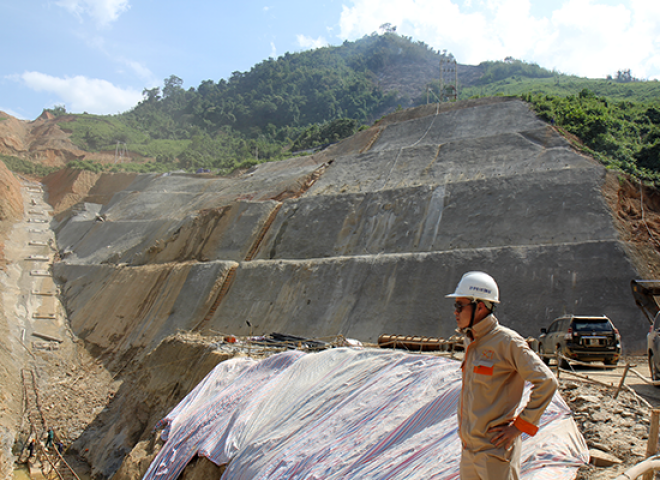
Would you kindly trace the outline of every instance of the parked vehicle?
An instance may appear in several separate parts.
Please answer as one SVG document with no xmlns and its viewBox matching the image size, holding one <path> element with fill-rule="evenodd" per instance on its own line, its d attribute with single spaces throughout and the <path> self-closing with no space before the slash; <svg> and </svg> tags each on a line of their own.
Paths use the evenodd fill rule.
<svg viewBox="0 0 660 480">
<path fill-rule="evenodd" d="M 650 374 L 652 381 L 660 381 L 660 312 L 655 316 L 655 320 L 647 336 L 647 343 L 648 361 Z M 656 387 L 660 387 L 660 385 L 656 385 Z"/>
<path fill-rule="evenodd" d="M 651 325 L 647 338 L 647 350 L 650 375 L 653 381 L 660 381 L 660 307 L 656 298 L 660 297 L 660 280 L 632 280 L 631 285 L 633 296 L 637 305 L 642 311 Z M 657 387 L 660 387 L 658 383 Z"/>
<path fill-rule="evenodd" d="M 547 329 L 542 327 L 539 339 L 539 353 L 545 362 L 549 364 L 550 356 L 559 353 L 568 358 L 586 362 L 601 361 L 606 365 L 616 365 L 621 355 L 621 345 L 619 333 L 610 319 L 605 316 L 581 316 L 569 315 L 555 319 Z M 568 366 L 568 360 L 560 358 L 560 366 L 564 368 Z"/>
</svg>

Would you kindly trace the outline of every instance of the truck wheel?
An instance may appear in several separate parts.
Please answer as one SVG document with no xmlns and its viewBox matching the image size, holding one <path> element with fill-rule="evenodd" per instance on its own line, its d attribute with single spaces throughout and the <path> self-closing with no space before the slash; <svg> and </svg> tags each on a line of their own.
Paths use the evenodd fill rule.
<svg viewBox="0 0 660 480">
<path fill-rule="evenodd" d="M 549 365 L 550 361 L 550 359 L 547 355 L 547 353 L 544 348 L 542 344 L 539 344 L 539 353 L 542 360 L 546 365 Z"/>
<path fill-rule="evenodd" d="M 560 368 L 566 369 L 570 368 L 570 364 L 569 363 L 565 358 L 561 357 L 558 360 L 558 364 Z M 557 344 L 555 352 L 556 353 L 561 351 L 561 346 Z"/>
<path fill-rule="evenodd" d="M 655 365 L 653 354 L 649 352 L 648 357 L 649 369 L 651 378 L 654 382 L 660 380 L 659 375 L 659 373 Z M 657 388 L 660 388 L 660 384 L 656 385 L 653 385 Z"/>
</svg>

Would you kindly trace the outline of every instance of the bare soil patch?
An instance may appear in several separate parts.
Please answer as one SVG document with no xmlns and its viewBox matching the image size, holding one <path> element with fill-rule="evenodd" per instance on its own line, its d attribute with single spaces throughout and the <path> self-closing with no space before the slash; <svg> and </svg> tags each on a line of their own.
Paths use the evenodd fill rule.
<svg viewBox="0 0 660 480">
<path fill-rule="evenodd" d="M 604 368 L 599 362 L 591 366 L 572 366 L 573 373 L 560 372 L 560 392 L 572 410 L 574 418 L 591 451 L 604 452 L 617 458 L 622 462 L 606 467 L 600 467 L 590 464 L 579 469 L 577 480 L 605 480 L 612 479 L 642 461 L 646 458 L 651 414 L 651 409 L 660 407 L 660 389 L 649 384 L 647 361 L 646 356 L 625 356 L 616 368 Z M 618 389 L 627 363 L 631 367 L 625 378 L 622 388 Z M 556 365 L 551 365 L 551 369 L 555 369 Z"/>
</svg>

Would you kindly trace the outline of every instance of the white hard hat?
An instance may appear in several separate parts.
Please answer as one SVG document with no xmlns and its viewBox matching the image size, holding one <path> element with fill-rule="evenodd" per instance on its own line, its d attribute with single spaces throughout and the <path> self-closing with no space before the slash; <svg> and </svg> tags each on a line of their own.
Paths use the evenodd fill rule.
<svg viewBox="0 0 660 480">
<path fill-rule="evenodd" d="M 495 303 L 499 303 L 499 289 L 494 279 L 489 275 L 483 272 L 476 271 L 472 271 L 464 274 L 457 286 L 455 292 L 445 296 L 448 298 L 454 298 L 463 297 L 475 300 L 482 300 Z"/>
</svg>

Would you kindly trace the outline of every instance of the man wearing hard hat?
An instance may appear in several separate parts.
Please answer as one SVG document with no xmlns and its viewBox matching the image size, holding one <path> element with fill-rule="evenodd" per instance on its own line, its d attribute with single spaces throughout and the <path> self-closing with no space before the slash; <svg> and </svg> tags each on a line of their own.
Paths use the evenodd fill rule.
<svg viewBox="0 0 660 480">
<path fill-rule="evenodd" d="M 495 305 L 499 303 L 499 289 L 493 278 L 484 272 L 467 272 L 461 279 L 454 293 L 446 296 L 455 299 L 454 310 L 459 331 L 463 332 L 465 344 L 465 354 L 462 366 L 463 378 L 461 396 L 458 408 L 459 435 L 462 445 L 460 472 L 461 480 L 516 480 L 520 478 L 521 448 L 521 434 L 535 435 L 538 430 L 537 424 L 556 391 L 558 383 L 552 372 L 530 348 L 525 340 L 516 332 L 500 325 L 493 313 Z M 525 381 L 531 382 L 532 386 L 529 401 L 519 414 L 515 414 L 522 399 Z"/>
</svg>

